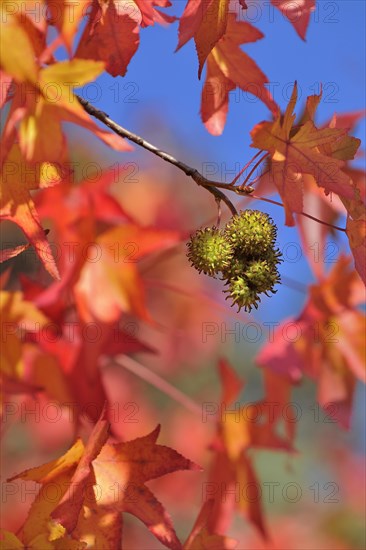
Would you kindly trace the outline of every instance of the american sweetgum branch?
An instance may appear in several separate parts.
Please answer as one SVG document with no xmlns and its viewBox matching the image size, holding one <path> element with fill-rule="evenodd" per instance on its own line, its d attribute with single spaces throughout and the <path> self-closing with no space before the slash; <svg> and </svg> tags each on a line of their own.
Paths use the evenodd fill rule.
<svg viewBox="0 0 366 550">
<path fill-rule="evenodd" d="M 181 161 L 150 143 L 140 136 L 126 129 L 110 118 L 108 114 L 96 108 L 91 104 L 80 96 L 76 96 L 78 100 L 86 112 L 97 119 L 119 136 L 125 138 L 143 148 L 167 162 L 175 166 L 194 180 L 196 184 L 203 187 L 214 196 L 217 203 L 224 202 L 234 216 L 238 212 L 230 200 L 220 189 L 234 192 L 239 195 L 246 196 L 283 207 L 283 204 L 277 201 L 258 196 L 252 193 L 253 189 L 244 185 L 234 186 L 241 174 L 231 183 L 227 184 L 207 179 L 197 170 Z M 317 222 L 343 232 L 345 229 L 325 222 L 306 213 L 301 212 L 302 215 Z M 249 174 L 244 183 L 246 183 L 255 169 L 269 154 L 265 154 L 255 165 Z M 263 152 L 259 151 L 254 158 Z"/>
<path fill-rule="evenodd" d="M 207 179 L 195 169 L 178 160 L 167 152 L 163 151 L 136 134 L 124 128 L 111 119 L 106 113 L 97 109 L 87 101 L 79 96 L 76 96 L 86 112 L 96 118 L 118 135 L 129 140 L 142 147 L 164 160 L 172 164 L 184 172 L 188 176 L 189 176 L 199 185 L 207 189 L 215 198 L 217 202 L 223 201 L 233 214 L 237 214 L 236 208 L 224 193 L 217 188 L 220 186 L 227 187 Z"/>
</svg>

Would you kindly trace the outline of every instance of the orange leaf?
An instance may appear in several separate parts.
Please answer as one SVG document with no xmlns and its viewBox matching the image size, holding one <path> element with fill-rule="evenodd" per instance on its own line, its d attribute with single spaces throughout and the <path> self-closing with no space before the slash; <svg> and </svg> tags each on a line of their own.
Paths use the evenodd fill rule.
<svg viewBox="0 0 366 550">
<path fill-rule="evenodd" d="M 162 505 L 145 485 L 147 481 L 178 470 L 199 470 L 199 467 L 168 447 L 157 445 L 156 442 L 160 429 L 159 425 L 155 430 L 148 435 L 129 442 L 112 445 L 106 445 L 93 465 L 97 481 L 104 490 L 97 504 L 113 511 L 128 512 L 138 517 L 164 545 L 173 549 L 177 549 L 181 546 L 176 536 L 170 520 Z"/>
<path fill-rule="evenodd" d="M 0 33 L 1 67 L 4 72 L 11 76 L 18 82 L 24 82 L 28 81 L 34 83 L 36 82 L 38 72 L 38 68 L 33 53 L 33 47 L 31 39 L 21 23 L 21 18 L 10 14 L 6 4 L 2 2 L 1 9 Z"/>
<path fill-rule="evenodd" d="M 354 220 L 349 217 L 347 219 L 347 225 L 346 229 L 352 253 L 354 257 L 355 265 L 357 271 L 365 284 L 366 286 L 366 211 L 358 219 Z"/>
<path fill-rule="evenodd" d="M 210 533 L 207 527 L 214 504 L 214 499 L 209 499 L 204 503 L 188 538 L 184 545 L 184 550 L 232 550 L 236 548 L 237 544 L 235 540 L 225 536 Z"/>
<path fill-rule="evenodd" d="M 351 200 L 355 198 L 355 192 L 348 175 L 340 169 L 345 165 L 344 161 L 353 158 L 356 151 L 360 144 L 360 140 L 347 136 L 347 130 L 340 128 L 327 128 L 317 129 L 312 121 L 308 120 L 298 128 L 293 126 L 296 117 L 293 113 L 297 99 L 297 86 L 295 82 L 292 95 L 283 117 L 279 115 L 274 122 L 263 122 L 254 127 L 251 133 L 252 141 L 251 147 L 269 151 L 272 161 L 272 177 L 285 206 L 286 218 L 286 225 L 294 225 L 293 212 L 302 212 L 303 204 L 303 174 L 312 174 L 318 186 L 323 187 L 326 193 L 333 191 L 342 197 Z M 308 112 L 314 114 L 316 109 L 312 107 Z"/>
<path fill-rule="evenodd" d="M 138 517 L 165 546 L 174 550 L 180 550 L 182 547 L 176 535 L 170 519 L 161 504 L 144 484 L 148 481 L 179 470 L 196 470 L 200 468 L 171 448 L 155 444 L 159 433 L 159 426 L 148 435 L 131 441 L 112 445 L 106 443 L 108 425 L 102 415 L 92 432 L 86 448 L 79 439 L 62 457 L 42 466 L 28 470 L 11 478 L 9 481 L 19 478 L 39 482 L 42 487 L 31 507 L 28 517 L 20 532 L 20 538 L 26 546 L 31 546 L 37 540 L 43 540 L 44 548 L 48 548 L 47 542 L 59 541 L 60 545 L 55 548 L 74 548 L 76 544 L 85 543 L 99 549 L 102 543 L 107 544 L 109 548 L 119 548 L 121 544 L 121 512 L 128 512 Z M 59 498 L 48 498 L 48 492 L 52 487 L 57 489 Z"/>
<path fill-rule="evenodd" d="M 218 41 L 224 34 L 226 30 L 228 16 L 229 0 L 188 0 L 186 7 L 180 19 L 179 30 L 179 40 L 177 50 L 194 37 L 198 54 L 199 64 L 199 76 L 200 78 L 203 66 L 209 54 Z"/>
<path fill-rule="evenodd" d="M 103 411 L 101 416 L 94 428 L 83 454 L 71 479 L 72 491 L 64 496 L 58 503 L 51 516 L 56 522 L 61 524 L 69 533 L 75 529 L 80 511 L 85 497 L 85 491 L 88 483 L 94 482 L 94 478 L 91 464 L 99 454 L 108 437 L 109 424 L 105 419 L 105 412 Z"/>
<path fill-rule="evenodd" d="M 125 76 L 129 62 L 138 49 L 139 43 L 139 26 L 147 26 L 156 22 L 163 23 L 172 22 L 175 18 L 161 13 L 155 9 L 156 5 L 166 7 L 172 5 L 166 0 L 112 0 L 106 3 L 100 0 L 94 2 L 89 18 L 74 57 L 104 61 L 106 65 L 106 70 L 113 76 Z"/>
<path fill-rule="evenodd" d="M 48 9 L 49 17 L 52 24 L 55 25 L 62 37 L 69 52 L 71 52 L 74 37 L 76 33 L 84 15 L 88 12 L 88 8 L 92 0 L 85 0 L 81 2 L 78 0 L 46 0 Z"/>
<path fill-rule="evenodd" d="M 355 267 L 366 286 L 366 217 L 365 194 L 365 173 L 358 174 L 356 171 L 348 170 L 348 174 L 353 178 L 353 187 L 355 194 L 355 198 L 351 200 L 341 197 L 343 203 L 347 210 L 348 215 L 347 218 L 346 230 L 350 246 L 355 262 Z"/>
<path fill-rule="evenodd" d="M 364 335 L 366 331 L 366 315 L 354 307 L 364 301 L 364 287 L 355 271 L 350 269 L 350 258 L 341 256 L 330 273 L 323 277 L 319 283 L 311 286 L 308 302 L 298 319 L 285 321 L 276 330 L 272 341 L 264 347 L 257 358 L 258 364 L 288 378 L 294 384 L 306 375 L 318 382 L 318 401 L 326 409 L 330 403 L 332 408 L 328 413 L 344 427 L 349 428 L 352 403 L 356 379 L 366 381 L 364 358 Z M 294 326 L 298 336 L 293 340 L 284 336 L 289 326 Z"/>
<path fill-rule="evenodd" d="M 139 43 L 139 25 L 141 22 L 141 17 L 137 8 L 130 2 L 125 1 L 118 3 L 112 2 L 102 3 L 94 2 L 92 10 L 75 54 L 77 58 L 105 61 L 106 65 L 106 70 L 113 76 L 125 76 L 129 62 L 137 50 Z"/>
<path fill-rule="evenodd" d="M 138 262 L 143 258 L 156 251 L 162 250 L 178 243 L 180 239 L 179 233 L 174 231 L 165 231 L 152 228 L 144 228 L 136 225 L 129 224 L 104 232 L 97 240 L 97 244 L 100 251 L 100 257 L 97 261 L 85 263 L 78 282 L 75 287 L 76 298 L 79 310 L 85 321 L 94 318 L 107 322 L 116 321 L 122 312 L 129 312 L 147 321 L 151 320 L 145 304 L 145 292 L 143 282 L 138 270 Z M 95 293 L 95 288 L 104 288 L 102 293 Z"/>
<path fill-rule="evenodd" d="M 18 147 L 14 146 L 10 152 L 3 167 L 2 176 L 0 183 L 0 218 L 15 222 L 23 230 L 29 241 L 34 247 L 38 256 L 50 274 L 57 279 L 59 278 L 58 270 L 54 260 L 52 252 L 46 237 L 45 231 L 42 227 L 30 193 L 31 190 L 36 189 L 42 186 L 42 166 L 37 166 L 30 170 L 28 165 L 22 158 Z"/>
<path fill-rule="evenodd" d="M 219 371 L 221 380 L 222 392 L 222 396 L 221 398 L 222 402 L 228 405 L 233 402 L 235 398 L 237 398 L 241 391 L 244 385 L 244 383 L 237 375 L 228 362 L 224 360 L 220 360 L 218 367 L 219 367 Z"/>
<path fill-rule="evenodd" d="M 262 33 L 248 23 L 235 20 L 235 15 L 229 13 L 226 34 L 219 40 L 209 55 L 207 61 L 207 71 L 206 80 L 202 91 L 201 114 L 202 120 L 209 132 L 215 135 L 220 135 L 224 129 L 228 108 L 229 92 L 237 87 L 256 96 L 263 101 L 272 112 L 277 112 L 277 107 L 270 93 L 264 86 L 269 81 L 253 60 L 240 49 L 240 44 L 253 42 L 263 37 Z"/>
<path fill-rule="evenodd" d="M 199 62 L 198 76 L 200 78 L 204 64 L 208 56 L 216 45 L 218 41 L 222 38 L 226 31 L 228 19 L 229 0 L 215 0 L 207 4 L 206 11 L 202 18 L 201 23 L 195 35 L 195 41 Z"/>
<path fill-rule="evenodd" d="M 0 263 L 1 263 L 17 256 L 26 250 L 30 247 L 30 243 L 25 245 L 20 245 L 16 247 L 13 249 L 9 248 L 1 250 L 0 253 Z"/>
<path fill-rule="evenodd" d="M 65 141 L 61 128 L 61 121 L 69 121 L 87 128 L 109 145 L 121 151 L 131 150 L 131 146 L 124 140 L 111 132 L 102 131 L 84 110 L 71 90 L 93 80 L 103 72 L 105 64 L 99 61 L 84 59 L 77 59 L 55 63 L 51 63 L 47 66 L 37 65 L 35 47 L 21 23 L 28 18 L 4 17 L 4 52 L 2 56 L 2 66 L 4 71 L 15 80 L 14 95 L 4 129 L 2 157 L 6 157 L 18 133 L 20 148 L 24 157 L 31 162 L 53 162 L 58 166 L 66 161 L 65 154 Z M 19 38 L 19 43 L 8 44 L 14 31 Z"/>
<path fill-rule="evenodd" d="M 173 4 L 168 0 L 134 0 L 134 2 L 137 6 L 141 13 L 142 19 L 141 26 L 144 27 L 152 25 L 156 22 L 162 24 L 173 22 L 176 18 L 173 16 L 168 15 L 157 10 L 155 6 L 166 8 L 171 6 Z"/>
<path fill-rule="evenodd" d="M 279 417 L 272 417 L 262 402 L 239 406 L 231 401 L 238 395 L 242 385 L 232 368 L 227 362 L 219 364 L 221 380 L 223 386 L 222 395 L 228 398 L 228 402 L 221 402 L 220 414 L 216 436 L 211 446 L 214 453 L 208 481 L 205 487 L 205 497 L 209 499 L 213 498 L 214 502 L 208 521 L 209 532 L 222 534 L 226 532 L 235 509 L 247 517 L 258 529 L 265 538 L 266 532 L 261 506 L 261 499 L 258 495 L 259 485 L 249 452 L 250 448 L 262 448 L 288 451 L 293 451 L 292 444 L 293 434 L 287 429 L 287 439 L 277 433 L 277 428 Z M 250 488 L 254 488 L 255 495 L 250 494 Z"/>
</svg>

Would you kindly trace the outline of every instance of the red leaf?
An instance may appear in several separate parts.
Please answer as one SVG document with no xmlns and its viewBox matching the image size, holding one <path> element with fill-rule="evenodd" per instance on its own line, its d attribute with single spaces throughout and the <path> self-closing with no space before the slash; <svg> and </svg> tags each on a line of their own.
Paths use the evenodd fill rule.
<svg viewBox="0 0 366 550">
<path fill-rule="evenodd" d="M 176 20 L 176 18 L 167 14 L 161 12 L 157 10 L 155 6 L 166 8 L 171 6 L 173 4 L 168 0 L 134 0 L 134 1 L 141 13 L 142 17 L 142 21 L 141 26 L 146 27 L 155 23 L 165 24 L 170 23 Z"/>
<path fill-rule="evenodd" d="M 214 505 L 214 499 L 209 499 L 204 503 L 188 538 L 184 545 L 184 550 L 232 550 L 236 548 L 237 542 L 233 539 L 224 536 L 211 533 L 208 528 L 210 520 L 210 516 L 212 513 Z"/>
<path fill-rule="evenodd" d="M 106 70 L 113 76 L 125 76 L 129 62 L 137 50 L 139 43 L 139 26 L 141 22 L 141 16 L 137 7 L 130 3 L 119 5 L 112 1 L 100 4 L 94 0 L 93 8 L 90 14 L 89 19 L 79 43 L 75 56 L 77 58 L 98 60 L 106 62 Z"/>
<path fill-rule="evenodd" d="M 278 115 L 274 122 L 263 122 L 255 126 L 251 133 L 252 141 L 251 147 L 269 151 L 271 155 L 271 175 L 285 206 L 286 218 L 286 225 L 294 225 L 293 212 L 300 213 L 303 207 L 303 174 L 312 174 L 318 186 L 323 187 L 326 193 L 335 192 L 341 197 L 347 199 L 356 199 L 355 191 L 349 176 L 342 170 L 346 160 L 353 159 L 361 141 L 348 135 L 345 129 L 330 127 L 318 129 L 310 119 L 300 126 L 294 127 L 295 118 L 294 111 L 297 100 L 297 85 L 295 81 L 292 95 L 283 117 Z M 317 98 L 314 105 L 308 106 L 308 114 L 314 115 L 318 100 Z"/>
<path fill-rule="evenodd" d="M 316 0 L 301 0 L 301 2 L 297 0 L 271 0 L 272 5 L 279 9 L 283 15 L 285 17 L 291 22 L 299 36 L 304 40 L 306 35 L 311 13 L 316 10 Z"/>
<path fill-rule="evenodd" d="M 222 391 L 222 395 L 221 399 L 224 404 L 228 405 L 233 402 L 235 398 L 237 398 L 241 391 L 245 383 L 238 377 L 236 373 L 232 368 L 227 361 L 221 359 L 219 363 L 219 369 L 221 381 Z"/>
<path fill-rule="evenodd" d="M 276 330 L 272 341 L 265 346 L 257 357 L 258 364 L 284 376 L 294 383 L 300 381 L 303 375 L 307 375 L 318 383 L 318 401 L 325 408 L 332 402 L 334 418 L 344 427 L 349 428 L 352 403 L 356 379 L 366 380 L 363 342 L 366 329 L 366 316 L 354 307 L 364 300 L 364 288 L 355 271 L 349 268 L 350 258 L 341 256 L 330 273 L 323 277 L 320 283 L 310 286 L 310 296 L 304 309 L 298 319 L 285 321 Z"/>
<path fill-rule="evenodd" d="M 27 245 L 20 245 L 13 249 L 10 248 L 1 250 L 0 253 L 0 263 L 1 263 L 17 256 L 27 249 L 32 245 L 29 244 L 25 244 Z"/>
<path fill-rule="evenodd" d="M 207 71 L 206 80 L 202 91 L 201 114 L 202 120 L 209 132 L 215 135 L 220 135 L 223 131 L 228 110 L 229 92 L 237 87 L 256 96 L 267 105 L 272 112 L 277 112 L 277 106 L 265 85 L 268 81 L 266 77 L 253 60 L 240 49 L 240 44 L 253 42 L 263 37 L 262 33 L 248 23 L 236 21 L 234 14 L 229 14 L 226 34 L 219 40 L 207 58 Z"/>
<path fill-rule="evenodd" d="M 156 22 L 165 24 L 174 21 L 175 17 L 166 15 L 155 9 L 155 6 L 168 7 L 172 4 L 167 0 L 113 0 L 106 2 L 94 0 L 93 7 L 76 52 L 75 57 L 86 59 L 100 60 L 106 62 L 106 69 L 113 77 L 125 75 L 130 61 L 138 49 L 139 43 L 139 34 L 140 26 L 146 27 Z"/>
</svg>

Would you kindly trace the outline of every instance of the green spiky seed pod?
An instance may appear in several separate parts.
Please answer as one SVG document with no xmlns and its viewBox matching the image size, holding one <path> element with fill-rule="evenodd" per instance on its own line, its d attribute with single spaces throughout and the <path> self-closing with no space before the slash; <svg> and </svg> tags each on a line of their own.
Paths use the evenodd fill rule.
<svg viewBox="0 0 366 550">
<path fill-rule="evenodd" d="M 265 255 L 266 260 L 273 265 L 276 265 L 283 262 L 282 254 L 278 248 L 271 248 L 273 249 L 269 249 Z"/>
<path fill-rule="evenodd" d="M 253 307 L 257 308 L 260 301 L 259 294 L 275 293 L 274 287 L 280 280 L 278 265 L 282 260 L 282 254 L 275 246 L 277 231 L 275 224 L 268 214 L 254 210 L 247 210 L 231 218 L 223 232 L 215 227 L 200 229 L 189 239 L 187 255 L 192 264 L 199 272 L 203 272 L 213 277 L 221 272 L 228 288 L 224 292 L 229 294 L 226 299 L 232 299 L 232 305 L 238 305 L 238 311 L 243 308 L 250 313 Z"/>
<path fill-rule="evenodd" d="M 241 276 L 235 278 L 228 281 L 229 289 L 224 291 L 230 295 L 225 298 L 227 299 L 232 298 L 232 305 L 238 305 L 238 312 L 242 307 L 246 311 L 250 312 L 254 306 L 257 310 L 260 300 L 257 291 L 253 290 L 248 284 L 247 280 L 243 277 L 239 277 Z"/>
<path fill-rule="evenodd" d="M 234 247 L 236 251 L 243 255 L 258 257 L 263 257 L 268 250 L 272 249 L 275 243 L 277 234 L 277 229 L 275 224 L 268 214 L 262 212 L 257 210 L 245 210 L 234 216 L 226 226 L 225 230 L 225 234 Z"/>
<path fill-rule="evenodd" d="M 275 264 L 266 260 L 252 260 L 249 264 L 245 272 L 245 277 L 250 287 L 254 289 L 259 293 L 264 292 L 274 292 L 273 288 L 275 284 L 280 281 L 280 277 L 277 269 Z"/>
<path fill-rule="evenodd" d="M 226 268 L 222 270 L 223 278 L 224 279 L 230 280 L 236 277 L 240 276 L 244 276 L 245 271 L 248 265 L 248 258 L 241 256 L 234 255 L 231 260 L 229 264 Z"/>
<path fill-rule="evenodd" d="M 277 265 L 283 261 L 281 252 L 277 249 L 272 248 L 268 250 L 265 254 L 259 257 L 257 256 L 247 256 L 235 253 L 228 266 L 223 271 L 223 279 L 229 280 L 238 276 L 245 276 L 249 267 L 257 262 L 263 264 L 262 270 L 268 269 L 278 277 Z M 280 279 L 276 278 L 277 282 Z"/>
<path fill-rule="evenodd" d="M 203 272 L 210 276 L 214 276 L 221 271 L 228 267 L 233 256 L 233 247 L 224 234 L 215 227 L 200 229 L 191 237 L 187 245 L 188 249 L 187 256 L 191 263 L 199 272 Z"/>
</svg>

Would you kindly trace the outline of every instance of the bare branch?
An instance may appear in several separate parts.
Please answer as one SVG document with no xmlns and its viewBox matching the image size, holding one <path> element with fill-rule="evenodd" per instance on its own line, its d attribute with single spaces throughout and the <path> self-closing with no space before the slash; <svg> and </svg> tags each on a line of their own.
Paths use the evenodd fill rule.
<svg viewBox="0 0 366 550">
<path fill-rule="evenodd" d="M 214 196 L 216 200 L 223 201 L 230 210 L 233 215 L 237 214 L 237 210 L 228 197 L 216 187 L 215 182 L 208 180 L 194 168 L 178 160 L 167 152 L 163 151 L 136 134 L 124 128 L 112 120 L 108 114 L 96 108 L 80 96 L 76 96 L 86 112 L 96 118 L 118 135 L 129 140 L 152 153 L 167 162 L 174 165 L 194 180 L 196 184 L 203 187 Z"/>
</svg>

